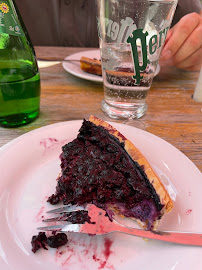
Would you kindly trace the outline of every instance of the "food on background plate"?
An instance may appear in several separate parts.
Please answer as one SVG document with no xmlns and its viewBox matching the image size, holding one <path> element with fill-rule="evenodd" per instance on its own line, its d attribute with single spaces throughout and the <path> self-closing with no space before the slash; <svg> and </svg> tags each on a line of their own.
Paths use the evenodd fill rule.
<svg viewBox="0 0 202 270">
<path fill-rule="evenodd" d="M 81 69 L 86 72 L 92 74 L 100 76 L 102 76 L 102 72 L 101 61 L 96 59 L 93 59 L 85 57 L 81 57 L 80 62 Z"/>
<path fill-rule="evenodd" d="M 49 197 L 47 201 L 54 205 L 61 201 L 65 205 L 69 204 L 78 205 L 93 204 L 107 212 L 109 219 L 113 218 L 113 213 L 136 220 L 140 226 L 148 230 L 155 230 L 160 220 L 164 214 L 170 212 L 173 207 L 173 203 L 167 191 L 159 178 L 153 170 L 148 162 L 141 152 L 127 139 L 116 129 L 104 121 L 93 116 L 90 116 L 89 121 L 84 120 L 76 139 L 62 147 L 62 152 L 60 156 L 61 164 L 61 172 L 58 177 L 57 181 L 56 192 Z M 41 247 L 47 250 L 47 246 L 56 247 L 66 244 L 68 240 L 61 233 L 54 233 L 51 238 L 40 232 L 37 236 L 33 236 L 32 241 L 32 251 L 35 252 Z M 76 212 L 73 214 L 67 214 L 67 221 L 83 224 L 85 222 L 92 223 L 87 213 L 82 213 Z"/>
<path fill-rule="evenodd" d="M 134 74 L 134 70 L 130 68 L 122 67 L 118 67 L 113 71 L 106 71 L 106 78 L 108 82 L 109 83 L 115 85 L 131 86 L 135 86 L 136 82 L 133 78 Z M 95 75 L 102 76 L 102 70 L 101 61 L 94 58 L 93 59 L 82 56 L 80 60 L 80 66 L 83 71 L 87 73 Z M 150 73 L 154 72 L 150 69 L 149 69 L 145 71 L 147 72 L 140 72 L 143 77 L 144 77 L 142 81 L 141 82 L 141 86 L 149 86 L 151 80 L 149 77 Z"/>
<path fill-rule="evenodd" d="M 130 86 L 137 86 L 136 80 L 133 79 L 134 74 L 134 70 L 130 68 L 120 67 L 118 67 L 113 71 L 106 70 L 106 78 L 107 82 L 113 85 Z M 144 72 L 145 73 L 141 72 L 140 73 L 142 76 L 143 77 L 140 83 L 140 86 L 143 86 L 148 87 L 151 82 L 150 74 L 152 73 L 152 70 L 149 69 Z"/>
</svg>

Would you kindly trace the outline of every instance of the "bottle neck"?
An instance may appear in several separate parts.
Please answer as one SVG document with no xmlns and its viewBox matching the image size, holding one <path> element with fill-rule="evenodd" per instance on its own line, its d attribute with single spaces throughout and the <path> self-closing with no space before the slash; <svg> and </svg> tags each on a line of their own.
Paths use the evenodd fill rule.
<svg viewBox="0 0 202 270">
<path fill-rule="evenodd" d="M 21 19 L 18 14 L 15 6 L 12 0 L 0 0 L 0 33 L 2 33 L 10 35 L 18 36 L 20 37 L 25 35 L 21 23 Z"/>
</svg>

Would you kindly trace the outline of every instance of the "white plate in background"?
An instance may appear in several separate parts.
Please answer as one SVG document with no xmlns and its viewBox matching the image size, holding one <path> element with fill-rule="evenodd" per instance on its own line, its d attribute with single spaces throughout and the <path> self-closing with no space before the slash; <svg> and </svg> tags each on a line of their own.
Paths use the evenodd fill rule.
<svg viewBox="0 0 202 270">
<path fill-rule="evenodd" d="M 67 62 L 63 61 L 63 68 L 68 72 L 71 74 L 80 78 L 96 82 L 102 83 L 103 81 L 103 80 L 102 76 L 100 76 L 88 73 L 84 71 L 80 68 L 80 62 L 74 61 L 76 62 Z M 89 50 L 81 52 L 76 53 L 69 56 L 64 59 L 69 60 L 80 60 L 82 56 L 93 59 L 94 58 L 98 59 L 99 60 L 101 59 L 100 54 L 100 50 L 98 49 L 96 50 Z M 158 75 L 158 74 L 160 71 L 160 66 L 158 65 L 154 76 Z"/>
</svg>

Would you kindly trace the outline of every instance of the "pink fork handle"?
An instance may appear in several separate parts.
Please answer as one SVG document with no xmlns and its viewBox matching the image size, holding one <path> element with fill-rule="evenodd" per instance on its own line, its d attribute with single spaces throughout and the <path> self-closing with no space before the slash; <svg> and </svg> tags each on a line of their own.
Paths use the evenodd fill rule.
<svg viewBox="0 0 202 270">
<path fill-rule="evenodd" d="M 153 239 L 170 242 L 177 243 L 181 244 L 188 245 L 202 246 L 202 234 L 189 233 L 183 232 L 162 232 L 154 231 L 156 232 L 136 229 L 124 227 L 117 226 L 117 227 L 116 231 L 141 237 L 146 238 Z"/>
</svg>

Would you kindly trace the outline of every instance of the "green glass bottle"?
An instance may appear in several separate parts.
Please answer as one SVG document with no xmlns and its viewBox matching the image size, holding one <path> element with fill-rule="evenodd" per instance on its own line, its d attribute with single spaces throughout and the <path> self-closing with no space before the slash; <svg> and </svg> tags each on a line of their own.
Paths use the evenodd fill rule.
<svg viewBox="0 0 202 270">
<path fill-rule="evenodd" d="M 28 34 L 14 0 L 6 0 L 2 1 L 0 0 L 0 125 L 8 127 L 15 127 L 27 124 L 35 119 L 39 115 L 40 101 L 40 77 L 33 47 Z"/>
</svg>

